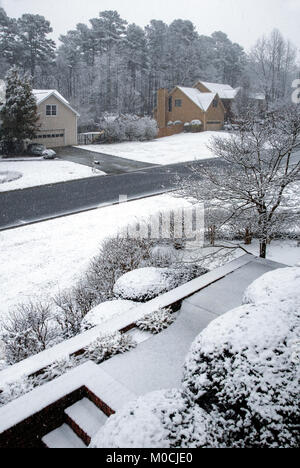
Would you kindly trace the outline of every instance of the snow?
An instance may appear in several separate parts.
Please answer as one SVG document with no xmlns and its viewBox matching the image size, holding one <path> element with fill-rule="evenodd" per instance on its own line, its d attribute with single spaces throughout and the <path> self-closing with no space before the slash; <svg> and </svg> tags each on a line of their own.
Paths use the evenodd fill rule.
<svg viewBox="0 0 300 468">
<path fill-rule="evenodd" d="M 67 424 L 63 424 L 62 426 L 43 437 L 42 440 L 48 448 L 67 449 L 69 448 L 74 449 L 82 449 L 87 448 L 83 442 L 72 430 Z"/>
<path fill-rule="evenodd" d="M 167 291 L 168 287 L 165 274 L 169 270 L 151 267 L 143 268 L 129 272 L 119 278 L 114 287 L 114 294 L 118 297 L 129 300 L 141 301 L 150 300 L 159 295 Z"/>
<path fill-rule="evenodd" d="M 116 301 L 105 302 L 101 304 L 93 309 L 87 314 L 83 320 L 82 325 L 83 329 L 89 326 L 97 326 L 106 321 L 119 316 L 133 309 L 137 304 L 132 301 L 124 300 L 114 300 Z"/>
<path fill-rule="evenodd" d="M 91 442 L 91 448 L 190 448 L 199 447 L 222 448 L 256 448 L 297 447 L 299 441 L 297 427 L 299 412 L 299 396 L 298 392 L 299 370 L 299 363 L 292 348 L 299 337 L 300 318 L 299 308 L 292 299 L 280 302 L 274 300 L 278 295 L 275 289 L 269 298 L 269 302 L 244 305 L 226 313 L 211 323 L 195 340 L 186 359 L 182 387 L 177 390 L 161 390 L 147 394 L 131 402 L 119 412 L 108 420 Z M 281 277 L 284 283 L 291 281 L 299 299 L 298 276 L 286 268 L 266 275 L 263 279 L 271 288 L 274 276 Z M 119 370 L 125 360 L 137 353 L 138 349 L 118 361 Z M 150 370 L 144 360 L 144 378 L 148 377 Z M 158 338 L 155 343 L 156 351 L 162 348 Z M 102 367 L 108 371 L 112 362 L 108 362 Z M 170 334 L 170 329 L 164 335 Z"/>
<path fill-rule="evenodd" d="M 234 99 L 239 91 L 240 89 L 241 88 L 234 89 L 229 85 L 216 83 L 202 82 L 201 82 L 204 86 L 212 92 L 218 94 L 221 99 Z"/>
<path fill-rule="evenodd" d="M 93 437 L 106 422 L 108 417 L 89 400 L 86 398 L 82 399 L 70 407 L 65 410 L 65 412 L 69 418 L 77 424 L 89 437 Z"/>
<path fill-rule="evenodd" d="M 84 274 L 91 260 L 97 253 L 101 243 L 106 237 L 116 234 L 119 230 L 131 223 L 136 222 L 137 217 L 144 216 L 146 217 L 163 210 L 176 209 L 179 205 L 183 207 L 189 206 L 189 202 L 167 195 L 161 195 L 104 208 L 19 228 L 13 230 L 0 232 L 0 242 L 3 254 L 0 266 L 1 288 L 1 303 L 0 316 L 6 314 L 20 303 L 26 302 L 30 299 L 54 297 L 58 292 L 74 286 Z"/>
<path fill-rule="evenodd" d="M 299 362 L 293 361 L 295 343 L 299 342 L 300 328 L 299 302 L 300 298 L 299 279 L 300 268 L 296 269 L 285 268 L 267 274 L 248 289 L 248 294 L 256 290 L 256 295 L 252 293 L 251 300 L 257 302 L 239 307 L 225 314 L 214 321 L 203 331 L 195 341 L 186 360 L 184 376 L 184 389 L 191 402 L 209 409 L 210 415 L 215 419 L 217 426 L 210 433 L 214 446 L 249 447 L 291 447 L 297 445 L 297 433 L 295 427 L 299 409 L 298 381 L 299 377 Z M 293 292 L 291 296 L 285 294 L 284 286 L 280 292 L 276 287 L 281 280 L 283 284 L 290 283 L 289 288 Z M 238 401 L 239 411 L 235 410 Z M 262 287 L 257 287 L 261 281 Z"/>
<path fill-rule="evenodd" d="M 197 88 L 179 87 L 177 88 L 181 91 L 191 100 L 202 110 L 206 112 L 210 106 L 216 95 L 216 93 L 201 93 Z"/>
<path fill-rule="evenodd" d="M 0 175 L 0 184 L 3 184 L 17 180 L 22 177 L 22 173 L 13 171 L 6 171 L 2 172 L 1 170 Z"/>
<path fill-rule="evenodd" d="M 132 448 L 137 449 L 144 448 L 153 449 L 157 448 L 164 449 L 169 448 L 184 447 L 190 449 L 203 444 L 205 440 L 205 426 L 207 418 L 205 412 L 198 409 L 189 411 L 186 407 L 186 403 L 179 390 L 163 390 L 148 394 L 144 397 L 138 399 L 129 403 L 129 405 L 117 414 L 110 417 L 105 426 L 102 427 L 98 433 L 92 440 L 89 448 Z M 195 421 L 197 421 L 197 434 L 194 433 Z"/>
<path fill-rule="evenodd" d="M 226 132 L 214 132 L 208 131 L 199 133 L 183 133 L 158 139 L 148 142 L 128 142 L 106 145 L 95 145 L 79 146 L 79 148 L 94 152 L 117 156 L 142 162 L 148 163 L 165 165 L 205 159 L 215 157 L 213 153 L 207 147 L 213 137 L 229 138 L 230 134 Z"/>
<path fill-rule="evenodd" d="M 122 407 L 130 401 L 136 398 L 136 395 L 113 379 L 106 373 L 101 370 L 97 365 L 92 362 L 88 362 L 63 375 L 55 380 L 33 390 L 33 391 L 6 405 L 0 409 L 0 434 L 10 428 L 14 426 L 51 405 L 67 395 L 72 393 L 82 387 L 86 387 L 96 396 L 107 404 L 111 408 L 116 411 L 122 409 Z"/>
<path fill-rule="evenodd" d="M 252 284 L 246 291 L 244 297 L 243 304 L 249 304 L 266 303 L 271 301 L 280 302 L 289 301 L 300 308 L 300 296 L 299 292 L 300 288 L 300 267 L 288 268 L 283 274 L 282 268 L 266 274 Z"/>
<path fill-rule="evenodd" d="M 102 176 L 106 175 L 104 172 L 85 166 L 77 164 L 71 162 L 54 160 L 55 161 L 10 161 L 0 160 L 0 192 L 2 192 L 19 189 L 66 181 L 97 176 Z M 19 173 L 21 177 L 16 180 L 1 183 L 1 173 Z"/>
</svg>

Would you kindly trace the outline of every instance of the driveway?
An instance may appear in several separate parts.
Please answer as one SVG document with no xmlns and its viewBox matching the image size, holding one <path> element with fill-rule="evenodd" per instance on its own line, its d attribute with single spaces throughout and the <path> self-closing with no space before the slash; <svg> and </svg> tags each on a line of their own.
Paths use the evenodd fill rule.
<svg viewBox="0 0 300 468">
<path fill-rule="evenodd" d="M 56 152 L 59 158 L 65 160 L 91 167 L 96 167 L 107 174 L 112 175 L 128 173 L 147 168 L 154 167 L 154 165 L 148 163 L 144 163 L 111 155 L 104 154 L 73 147 L 64 147 L 56 149 Z M 95 164 L 96 160 L 100 164 Z"/>
</svg>

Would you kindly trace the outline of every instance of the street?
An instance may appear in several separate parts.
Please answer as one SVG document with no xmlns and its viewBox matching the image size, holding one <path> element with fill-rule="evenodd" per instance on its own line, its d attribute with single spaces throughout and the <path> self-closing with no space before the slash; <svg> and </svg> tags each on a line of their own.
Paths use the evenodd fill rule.
<svg viewBox="0 0 300 468">
<path fill-rule="evenodd" d="M 221 164 L 218 160 L 212 159 L 192 163 L 176 164 L 168 166 L 155 166 L 132 172 L 102 177 L 95 177 L 19 190 L 0 193 L 0 226 L 1 230 L 72 213 L 83 211 L 119 202 L 119 195 L 125 195 L 131 200 L 142 197 L 167 192 L 175 188 L 178 182 L 176 176 L 182 178 L 192 175 L 191 167 L 203 164 L 216 165 Z"/>
</svg>

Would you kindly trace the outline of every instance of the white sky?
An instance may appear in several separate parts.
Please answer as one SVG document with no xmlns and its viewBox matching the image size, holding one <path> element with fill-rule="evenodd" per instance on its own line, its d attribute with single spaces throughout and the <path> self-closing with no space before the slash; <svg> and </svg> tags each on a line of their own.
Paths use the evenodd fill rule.
<svg viewBox="0 0 300 468">
<path fill-rule="evenodd" d="M 144 27 L 152 19 L 160 19 L 168 23 L 177 18 L 190 19 L 196 26 L 199 33 L 208 35 L 217 30 L 222 30 L 234 41 L 249 49 L 262 34 L 268 34 L 275 26 L 300 49 L 299 21 L 300 17 L 300 0 L 152 0 L 148 1 L 142 0 L 0 0 L 8 15 L 17 17 L 25 13 L 43 14 L 50 22 L 54 30 L 53 38 L 56 39 L 68 30 L 73 29 L 79 21 L 87 23 L 89 19 L 98 15 L 99 11 L 110 10 L 117 10 L 123 18 Z"/>
</svg>

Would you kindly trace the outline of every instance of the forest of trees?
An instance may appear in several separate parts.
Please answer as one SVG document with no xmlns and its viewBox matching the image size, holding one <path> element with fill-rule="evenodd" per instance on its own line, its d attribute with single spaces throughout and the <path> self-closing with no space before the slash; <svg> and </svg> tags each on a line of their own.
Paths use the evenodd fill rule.
<svg viewBox="0 0 300 468">
<path fill-rule="evenodd" d="M 89 25 L 81 24 L 61 37 L 58 47 L 49 36 L 52 31 L 50 23 L 40 15 L 25 14 L 19 19 L 9 18 L 4 10 L 0 7 L 0 78 L 4 78 L 6 71 L 15 64 L 23 71 L 28 71 L 32 76 L 34 88 L 56 88 L 80 111 L 81 116 L 80 125 L 89 129 L 106 112 L 118 114 L 123 113 L 131 113 L 141 115 L 150 115 L 155 107 L 157 89 L 161 87 L 171 88 L 177 84 L 191 86 L 197 79 L 226 83 L 235 87 L 242 86 L 246 89 L 265 93 L 268 102 L 284 98 L 289 92 L 292 80 L 297 78 L 296 48 L 282 37 L 279 31 L 274 31 L 269 38 L 261 38 L 253 48 L 250 54 L 246 54 L 240 45 L 232 42 L 224 32 L 214 32 L 210 37 L 199 34 L 191 21 L 178 19 L 168 25 L 159 20 L 153 20 L 144 29 L 135 24 L 129 24 L 115 11 L 105 11 L 90 20 Z"/>
</svg>

